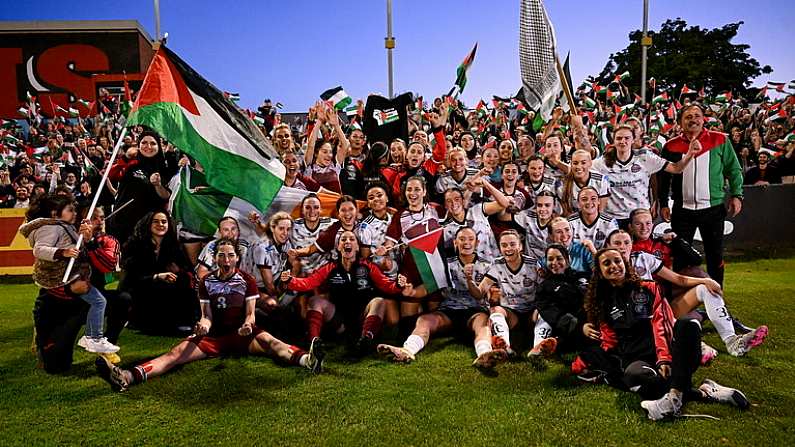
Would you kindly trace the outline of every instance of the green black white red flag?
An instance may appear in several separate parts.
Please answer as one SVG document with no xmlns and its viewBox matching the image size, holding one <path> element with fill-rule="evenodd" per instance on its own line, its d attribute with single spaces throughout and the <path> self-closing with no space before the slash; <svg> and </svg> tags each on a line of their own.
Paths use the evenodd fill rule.
<svg viewBox="0 0 795 447">
<path fill-rule="evenodd" d="M 285 169 L 271 145 L 248 117 L 232 103 L 225 98 L 223 93 L 203 78 L 165 46 L 160 46 L 150 65 L 127 122 L 127 126 L 142 125 L 147 126 L 176 146 L 199 161 L 204 168 L 207 183 L 218 191 L 241 198 L 261 210 L 267 209 L 283 184 Z"/>
<path fill-rule="evenodd" d="M 455 85 L 450 96 L 458 96 L 458 94 L 462 93 L 467 83 L 467 72 L 474 61 L 478 45 L 477 41 L 473 48 L 457 68 Z"/>
</svg>

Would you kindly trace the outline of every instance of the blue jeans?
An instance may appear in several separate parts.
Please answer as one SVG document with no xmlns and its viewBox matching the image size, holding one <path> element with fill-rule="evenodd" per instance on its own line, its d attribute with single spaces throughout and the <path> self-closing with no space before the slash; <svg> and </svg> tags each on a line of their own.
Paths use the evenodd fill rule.
<svg viewBox="0 0 795 447">
<path fill-rule="evenodd" d="M 80 296 L 81 299 L 90 305 L 86 320 L 86 328 L 85 333 L 87 337 L 94 338 L 100 338 L 103 334 L 105 308 L 107 303 L 106 299 L 97 288 L 91 286 L 89 290 L 86 294 Z"/>
</svg>

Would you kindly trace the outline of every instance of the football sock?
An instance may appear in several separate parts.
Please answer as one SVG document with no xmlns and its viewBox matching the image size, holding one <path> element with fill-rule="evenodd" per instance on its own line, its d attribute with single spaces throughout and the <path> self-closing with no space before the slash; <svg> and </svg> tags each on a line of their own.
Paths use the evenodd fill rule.
<svg viewBox="0 0 795 447">
<path fill-rule="evenodd" d="M 534 337 L 533 346 L 537 346 L 540 342 L 551 335 L 552 330 L 550 325 L 544 320 L 539 316 L 535 324 L 534 329 Z"/>
<path fill-rule="evenodd" d="M 475 348 L 477 358 L 478 357 L 483 354 L 492 350 L 492 344 L 488 341 L 482 340 L 484 341 L 479 341 L 475 343 Z"/>
<path fill-rule="evenodd" d="M 290 359 L 289 363 L 294 365 L 298 365 L 306 367 L 309 360 L 309 356 L 307 352 L 300 348 L 296 346 L 292 346 L 287 347 L 290 354 Z"/>
<path fill-rule="evenodd" d="M 152 371 L 153 367 L 151 361 L 136 366 L 131 370 L 133 379 L 133 384 L 141 383 L 146 382 L 148 377 L 148 373 Z"/>
<path fill-rule="evenodd" d="M 323 320 L 324 320 L 322 312 L 314 310 L 308 310 L 306 313 L 306 319 L 308 330 L 308 335 L 310 341 L 316 337 L 319 337 L 321 333 L 323 325 Z"/>
<path fill-rule="evenodd" d="M 696 287 L 696 292 L 699 302 L 703 303 L 706 309 L 709 318 L 721 339 L 725 342 L 736 334 L 731 317 L 723 299 L 720 295 L 710 292 L 702 283 Z"/>
<path fill-rule="evenodd" d="M 499 337 L 503 339 L 507 347 L 510 347 L 509 327 L 504 315 L 499 313 L 492 313 L 489 317 L 491 324 L 491 330 L 493 335 Z"/>
<path fill-rule="evenodd" d="M 363 323 L 362 333 L 362 337 L 373 339 L 381 332 L 382 326 L 382 318 L 375 315 L 371 315 L 366 317 Z"/>
<path fill-rule="evenodd" d="M 425 347 L 425 342 L 422 337 L 411 334 L 406 340 L 403 345 L 403 349 L 404 348 L 413 355 L 415 355 Z"/>
</svg>

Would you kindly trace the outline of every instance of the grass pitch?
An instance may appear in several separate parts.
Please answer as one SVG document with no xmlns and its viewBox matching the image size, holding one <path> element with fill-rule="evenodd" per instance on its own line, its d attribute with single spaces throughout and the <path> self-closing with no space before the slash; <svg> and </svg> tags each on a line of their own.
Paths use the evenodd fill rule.
<svg viewBox="0 0 795 447">
<path fill-rule="evenodd" d="M 704 340 L 722 351 L 712 365 L 697 371 L 696 382 L 706 377 L 743 390 L 754 405 L 746 412 L 722 405 L 687 404 L 685 413 L 713 415 L 721 420 L 689 418 L 663 423 L 651 423 L 640 408 L 638 396 L 601 386 L 582 385 L 568 375 L 565 366 L 554 363 L 541 373 L 522 361 L 501 366 L 496 376 L 486 377 L 469 366 L 475 353 L 470 345 L 462 345 L 449 338 L 435 338 L 412 365 L 393 365 L 374 358 L 352 364 L 343 362 L 341 349 L 330 352 L 325 375 L 313 376 L 301 368 L 277 366 L 267 358 L 217 359 L 194 363 L 118 395 L 95 374 L 92 356 L 77 348 L 73 368 L 67 375 L 51 376 L 38 369 L 30 348 L 32 333 L 31 307 L 37 290 L 30 284 L 0 285 L 0 445 L 290 445 L 703 445 L 795 445 L 795 258 L 729 264 L 726 279 L 727 299 L 732 312 L 748 325 L 768 324 L 771 333 L 766 343 L 744 358 L 730 357 L 709 324 Z M 178 339 L 142 336 L 129 330 L 121 336 L 123 364 L 166 352 Z"/>
</svg>

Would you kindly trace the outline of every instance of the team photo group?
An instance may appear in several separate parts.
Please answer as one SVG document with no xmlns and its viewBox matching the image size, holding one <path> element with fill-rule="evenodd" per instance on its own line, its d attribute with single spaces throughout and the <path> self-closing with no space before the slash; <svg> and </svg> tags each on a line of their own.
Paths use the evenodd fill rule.
<svg viewBox="0 0 795 447">
<path fill-rule="evenodd" d="M 126 76 L 121 96 L 100 88 L 96 102 L 48 116 L 35 94 L 28 94 L 18 120 L 3 121 L 0 207 L 27 209 L 18 233 L 28 240 L 34 256 L 32 279 L 38 289 L 33 310 L 33 350 L 40 368 L 52 375 L 70 371 L 78 349 L 96 355 L 93 368 L 114 392 L 126 392 L 191 362 L 211 358 L 263 356 L 284 367 L 303 368 L 309 376 L 375 358 L 406 371 L 420 368 L 436 338 L 450 338 L 469 349 L 472 361 L 452 367 L 473 368 L 486 376 L 499 375 L 507 363 L 525 363 L 528 376 L 558 363 L 583 387 L 602 386 L 640 395 L 640 412 L 653 421 L 678 418 L 690 402 L 718 403 L 748 411 L 754 398 L 740 384 L 707 379 L 718 355 L 739 363 L 777 335 L 766 324 L 732 310 L 736 291 L 724 286 L 725 227 L 744 210 L 744 186 L 785 183 L 795 175 L 795 83 L 770 83 L 752 94 L 742 85 L 717 88 L 696 77 L 679 86 L 643 76 L 643 93 L 630 86 L 630 72 L 606 73 L 573 85 L 555 47 L 555 35 L 541 1 L 523 0 L 520 18 L 521 87 L 516 95 L 465 105 L 460 97 L 477 54 L 477 44 L 458 67 L 453 90 L 427 98 L 411 92 L 352 99 L 341 85 L 320 93 L 308 111 L 283 115 L 280 103 L 267 99 L 254 111 L 238 105 L 239 95 L 216 89 L 160 39 L 139 89 L 130 88 Z M 130 334 L 173 337 L 160 355 L 142 360 L 125 358 L 125 339 Z M 703 330 L 718 334 L 719 343 L 702 341 Z"/>
</svg>

